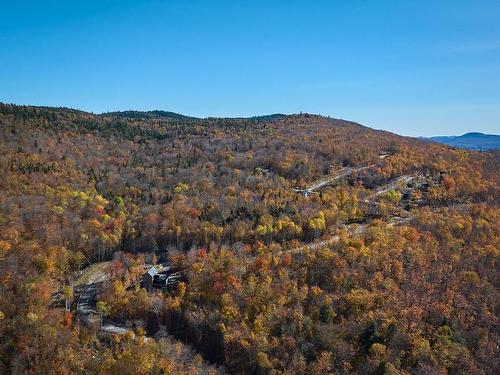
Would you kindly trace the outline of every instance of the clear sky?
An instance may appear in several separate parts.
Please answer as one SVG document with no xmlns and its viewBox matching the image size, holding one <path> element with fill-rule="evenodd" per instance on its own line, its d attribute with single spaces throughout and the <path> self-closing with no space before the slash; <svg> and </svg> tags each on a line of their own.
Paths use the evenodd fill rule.
<svg viewBox="0 0 500 375">
<path fill-rule="evenodd" d="M 0 101 L 21 104 L 65 106 L 96 112 L 132 109 L 141 110 L 162 109 L 197 116 L 248 116 L 260 114 L 310 112 L 353 120 L 369 126 L 407 135 L 445 135 L 476 131 L 500 134 L 500 0 L 418 0 L 367 0 L 199 1 L 195 0 L 43 1 L 0 0 Z"/>
</svg>

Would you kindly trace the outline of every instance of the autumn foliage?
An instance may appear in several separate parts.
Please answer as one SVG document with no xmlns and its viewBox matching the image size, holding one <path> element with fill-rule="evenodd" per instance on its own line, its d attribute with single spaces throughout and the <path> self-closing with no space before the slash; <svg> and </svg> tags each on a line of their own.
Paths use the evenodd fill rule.
<svg viewBox="0 0 500 375">
<path fill-rule="evenodd" d="M 270 374 L 495 374 L 499 372 L 498 269 L 500 230 L 498 152 L 464 151 L 367 128 L 351 122 L 311 115 L 297 115 L 255 119 L 196 119 L 156 112 L 133 112 L 96 115 L 74 110 L 0 104 L 0 361 L 0 373 L 203 374 L 227 373 Z M 105 336 L 97 325 L 82 324 L 75 311 L 86 270 L 102 263 L 110 280 L 100 286 L 97 297 L 100 317 L 130 328 L 129 334 Z M 161 259 L 182 271 L 183 279 L 176 289 L 148 291 L 139 287 L 145 266 Z M 308 197 L 296 191 L 347 167 L 372 166 L 342 178 Z M 413 184 L 400 184 L 377 195 L 377 189 L 402 176 L 414 176 Z"/>
</svg>

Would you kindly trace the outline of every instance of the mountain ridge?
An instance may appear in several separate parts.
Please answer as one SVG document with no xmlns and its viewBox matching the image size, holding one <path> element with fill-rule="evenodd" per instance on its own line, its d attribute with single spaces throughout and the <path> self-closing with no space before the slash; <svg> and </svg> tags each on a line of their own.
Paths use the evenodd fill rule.
<svg viewBox="0 0 500 375">
<path fill-rule="evenodd" d="M 486 134 L 479 132 L 469 132 L 459 136 L 408 137 L 381 129 L 374 129 L 354 121 L 304 112 L 291 114 L 274 113 L 274 114 L 245 117 L 218 117 L 214 116 L 204 117 L 196 117 L 165 110 L 160 110 L 140 111 L 136 110 L 114 111 L 98 113 L 89 112 L 84 110 L 62 106 L 58 107 L 26 105 L 22 105 L 0 102 L 0 108 L 3 113 L 16 112 L 20 109 L 30 112 L 32 111 L 41 115 L 46 112 L 49 113 L 72 114 L 82 116 L 90 120 L 95 119 L 119 120 L 120 122 L 133 120 L 134 121 L 160 120 L 166 123 L 173 122 L 178 122 L 193 123 L 197 121 L 205 122 L 210 121 L 238 121 L 255 122 L 260 123 L 281 121 L 287 119 L 291 120 L 302 117 L 306 119 L 311 118 L 323 119 L 329 121 L 333 124 L 340 126 L 352 125 L 361 127 L 372 131 L 381 132 L 388 134 L 392 134 L 399 137 L 441 144 L 451 147 L 455 147 L 478 151 L 484 151 L 500 149 L 500 136 L 493 134 Z M 158 129 L 144 128 L 144 123 L 133 130 L 134 135 L 156 132 Z M 128 125 L 112 123 L 110 126 L 114 128 L 119 127 L 128 127 Z"/>
<path fill-rule="evenodd" d="M 491 134 L 487 134 L 479 132 L 469 132 L 459 136 L 437 136 L 426 138 L 426 139 L 453 147 L 456 147 L 482 151 L 485 150 L 500 149 L 500 135 Z"/>
</svg>

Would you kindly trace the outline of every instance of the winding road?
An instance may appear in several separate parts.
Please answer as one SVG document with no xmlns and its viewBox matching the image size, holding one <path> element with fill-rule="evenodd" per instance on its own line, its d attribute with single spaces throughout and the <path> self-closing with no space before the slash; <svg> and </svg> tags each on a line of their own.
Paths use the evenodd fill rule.
<svg viewBox="0 0 500 375">
<path fill-rule="evenodd" d="M 77 301 L 76 311 L 79 321 L 84 324 L 90 324 L 100 320 L 96 309 L 96 299 L 98 291 L 102 284 L 110 279 L 110 276 L 105 269 L 100 268 L 90 275 L 87 281 L 82 287 L 80 294 Z M 103 320 L 101 327 L 101 332 L 123 335 L 128 333 L 135 334 L 131 329 L 107 320 Z"/>
<path fill-rule="evenodd" d="M 305 191 L 312 192 L 319 189 L 323 187 L 331 184 L 342 178 L 346 177 L 354 173 L 369 169 L 375 166 L 373 163 L 372 165 L 354 168 L 347 167 L 340 170 L 337 174 L 318 180 L 311 185 L 304 189 Z"/>
<path fill-rule="evenodd" d="M 278 255 L 287 254 L 296 254 L 301 252 L 305 250 L 317 250 L 321 248 L 329 246 L 339 241 L 340 241 L 340 235 L 335 235 L 335 236 L 325 239 L 313 242 L 289 249 L 278 252 Z M 366 232 L 366 231 L 370 226 L 370 224 L 351 224 L 346 227 L 347 233 L 352 236 L 360 235 Z M 413 220 L 416 216 L 414 215 L 406 218 L 400 217 L 394 217 L 385 224 L 392 227 L 398 225 L 403 225 L 408 223 Z"/>
</svg>

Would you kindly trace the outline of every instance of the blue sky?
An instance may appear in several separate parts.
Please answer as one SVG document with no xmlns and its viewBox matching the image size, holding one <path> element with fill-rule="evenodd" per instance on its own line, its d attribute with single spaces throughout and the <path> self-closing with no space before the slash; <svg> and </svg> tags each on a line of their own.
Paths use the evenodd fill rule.
<svg viewBox="0 0 500 375">
<path fill-rule="evenodd" d="M 500 134 L 500 1 L 431 0 L 411 1 L 402 0 L 282 1 L 197 1 L 159 0 L 131 1 L 42 1 L 2 0 L 0 4 L 0 101 L 21 104 L 65 106 L 96 112 L 132 109 L 142 110 L 161 109 L 197 116 L 247 116 L 263 114 L 309 112 L 349 119 L 376 128 L 407 135 L 429 135 L 461 134 L 470 130 Z"/>
</svg>

